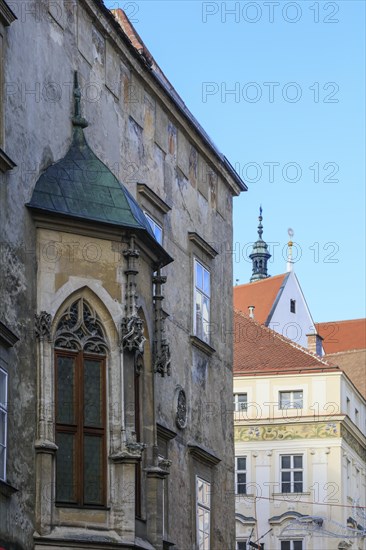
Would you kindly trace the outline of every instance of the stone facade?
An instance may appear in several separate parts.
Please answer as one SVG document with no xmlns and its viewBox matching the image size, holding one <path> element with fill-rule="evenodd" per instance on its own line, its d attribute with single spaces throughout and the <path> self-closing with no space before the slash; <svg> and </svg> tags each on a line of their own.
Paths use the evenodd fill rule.
<svg viewBox="0 0 366 550">
<path fill-rule="evenodd" d="M 0 483 L 0 545 L 7 549 L 56 548 L 198 548 L 197 489 L 200 479 L 210 488 L 207 502 L 211 550 L 233 549 L 235 543 L 233 481 L 233 429 L 231 415 L 221 414 L 232 395 L 232 260 L 232 198 L 246 188 L 175 94 L 170 93 L 150 60 L 135 48 L 112 15 L 99 0 L 18 2 L 9 6 L 1 0 L 0 16 L 8 19 L 2 30 L 3 118 L 5 139 L 1 143 L 2 166 L 0 235 L 1 245 L 1 323 L 14 337 L 7 340 L 1 363 L 8 374 L 7 479 Z M 105 448 L 101 460 L 105 461 L 105 498 L 100 506 L 64 505 L 57 500 L 56 470 L 60 451 L 55 434 L 55 349 L 62 347 L 65 357 L 88 342 L 87 353 L 102 352 L 105 359 Z M 149 230 L 98 222 L 98 211 L 93 219 L 54 211 L 31 208 L 37 181 L 70 150 L 74 125 L 83 127 L 81 115 L 74 106 L 74 71 L 78 71 L 81 109 L 90 126 L 82 130 L 92 151 L 133 196 L 132 212 L 146 212 L 162 230 L 162 246 L 152 243 Z M 209 273 L 211 292 L 209 298 L 210 319 L 205 338 L 197 330 L 194 319 L 195 267 L 197 263 Z M 84 177 L 85 201 L 90 199 L 91 184 L 104 176 L 92 166 L 78 172 L 78 186 Z M 75 308 L 85 304 L 88 312 L 72 325 Z M 76 176 L 69 172 L 71 191 L 75 194 Z M 63 332 L 67 318 L 70 332 Z"/>
</svg>

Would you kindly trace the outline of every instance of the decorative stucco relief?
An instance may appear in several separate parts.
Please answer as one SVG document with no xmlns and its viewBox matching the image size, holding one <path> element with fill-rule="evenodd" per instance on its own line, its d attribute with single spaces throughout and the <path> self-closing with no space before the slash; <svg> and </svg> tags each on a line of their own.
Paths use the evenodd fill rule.
<svg viewBox="0 0 366 550">
<path fill-rule="evenodd" d="M 278 425 L 256 426 L 235 426 L 235 441 L 261 441 L 284 440 L 307 439 L 319 438 L 322 439 L 333 437 L 340 437 L 340 422 L 330 422 L 326 423 L 314 423 Z"/>
<path fill-rule="evenodd" d="M 354 436 L 348 431 L 346 427 L 342 425 L 341 428 L 341 436 L 346 442 L 360 457 L 365 463 L 366 461 L 366 448 L 360 444 Z"/>
</svg>

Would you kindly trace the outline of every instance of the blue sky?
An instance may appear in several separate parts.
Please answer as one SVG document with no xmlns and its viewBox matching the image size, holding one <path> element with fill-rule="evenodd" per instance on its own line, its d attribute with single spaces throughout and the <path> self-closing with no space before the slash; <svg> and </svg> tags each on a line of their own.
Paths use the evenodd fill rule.
<svg viewBox="0 0 366 550">
<path fill-rule="evenodd" d="M 234 200 L 234 281 L 239 278 L 239 284 L 249 282 L 251 266 L 246 253 L 247 244 L 255 240 L 259 205 L 263 207 L 264 237 L 270 244 L 273 256 L 269 265 L 271 276 L 286 270 L 285 256 L 288 227 L 293 228 L 298 255 L 295 269 L 315 322 L 365 317 L 365 2 L 359 1 L 236 2 L 166 1 L 112 1 L 106 5 L 125 9 L 145 43 L 189 108 L 247 183 L 249 190 Z"/>
</svg>

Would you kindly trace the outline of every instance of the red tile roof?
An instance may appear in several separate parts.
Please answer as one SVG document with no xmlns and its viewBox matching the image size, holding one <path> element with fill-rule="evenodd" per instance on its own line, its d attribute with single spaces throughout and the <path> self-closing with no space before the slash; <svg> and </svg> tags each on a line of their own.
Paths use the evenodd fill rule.
<svg viewBox="0 0 366 550">
<path fill-rule="evenodd" d="M 299 373 L 318 371 L 339 371 L 338 367 L 308 351 L 308 350 L 277 333 L 271 329 L 250 318 L 245 314 L 234 310 L 234 376 L 243 375 L 269 374 L 290 372 Z"/>
<path fill-rule="evenodd" d="M 329 360 L 333 363 L 338 365 L 347 375 L 354 385 L 366 400 L 366 349 L 362 350 L 354 350 L 332 354 L 325 356 L 325 360 Z"/>
<path fill-rule="evenodd" d="M 255 319 L 261 324 L 265 324 L 276 298 L 285 279 L 287 273 L 282 274 L 251 283 L 235 286 L 233 290 L 233 295 L 234 309 L 241 311 L 247 315 L 249 306 L 255 306 L 254 313 Z"/>
<path fill-rule="evenodd" d="M 317 323 L 316 326 L 317 331 L 323 338 L 323 347 L 326 354 L 332 353 L 336 353 L 351 350 L 355 350 L 366 349 L 366 318 L 360 319 L 330 322 L 324 323 Z"/>
</svg>

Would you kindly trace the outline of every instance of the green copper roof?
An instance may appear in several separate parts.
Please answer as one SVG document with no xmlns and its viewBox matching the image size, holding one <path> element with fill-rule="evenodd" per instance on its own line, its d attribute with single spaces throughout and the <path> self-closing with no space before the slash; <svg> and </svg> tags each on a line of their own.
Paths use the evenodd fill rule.
<svg viewBox="0 0 366 550">
<path fill-rule="evenodd" d="M 163 265 L 172 261 L 170 257 L 156 240 L 150 225 L 139 205 L 122 183 L 118 180 L 105 164 L 97 157 L 89 146 L 85 138 L 83 129 L 87 126 L 87 121 L 80 115 L 80 93 L 77 82 L 77 76 L 75 76 L 75 113 L 73 119 L 73 138 L 71 146 L 64 158 L 53 164 L 41 175 L 36 184 L 28 207 L 39 210 L 64 216 L 136 230 L 156 251 L 158 256 L 163 257 Z"/>
<path fill-rule="evenodd" d="M 41 176 L 37 182 L 30 202 L 28 206 L 74 217 L 97 221 L 120 226 L 146 230 L 152 237 L 153 235 L 150 225 L 140 207 L 128 191 L 117 179 L 104 163 L 95 155 L 88 145 L 81 128 L 75 128 L 72 144 L 65 157 L 48 168 Z"/>
</svg>

